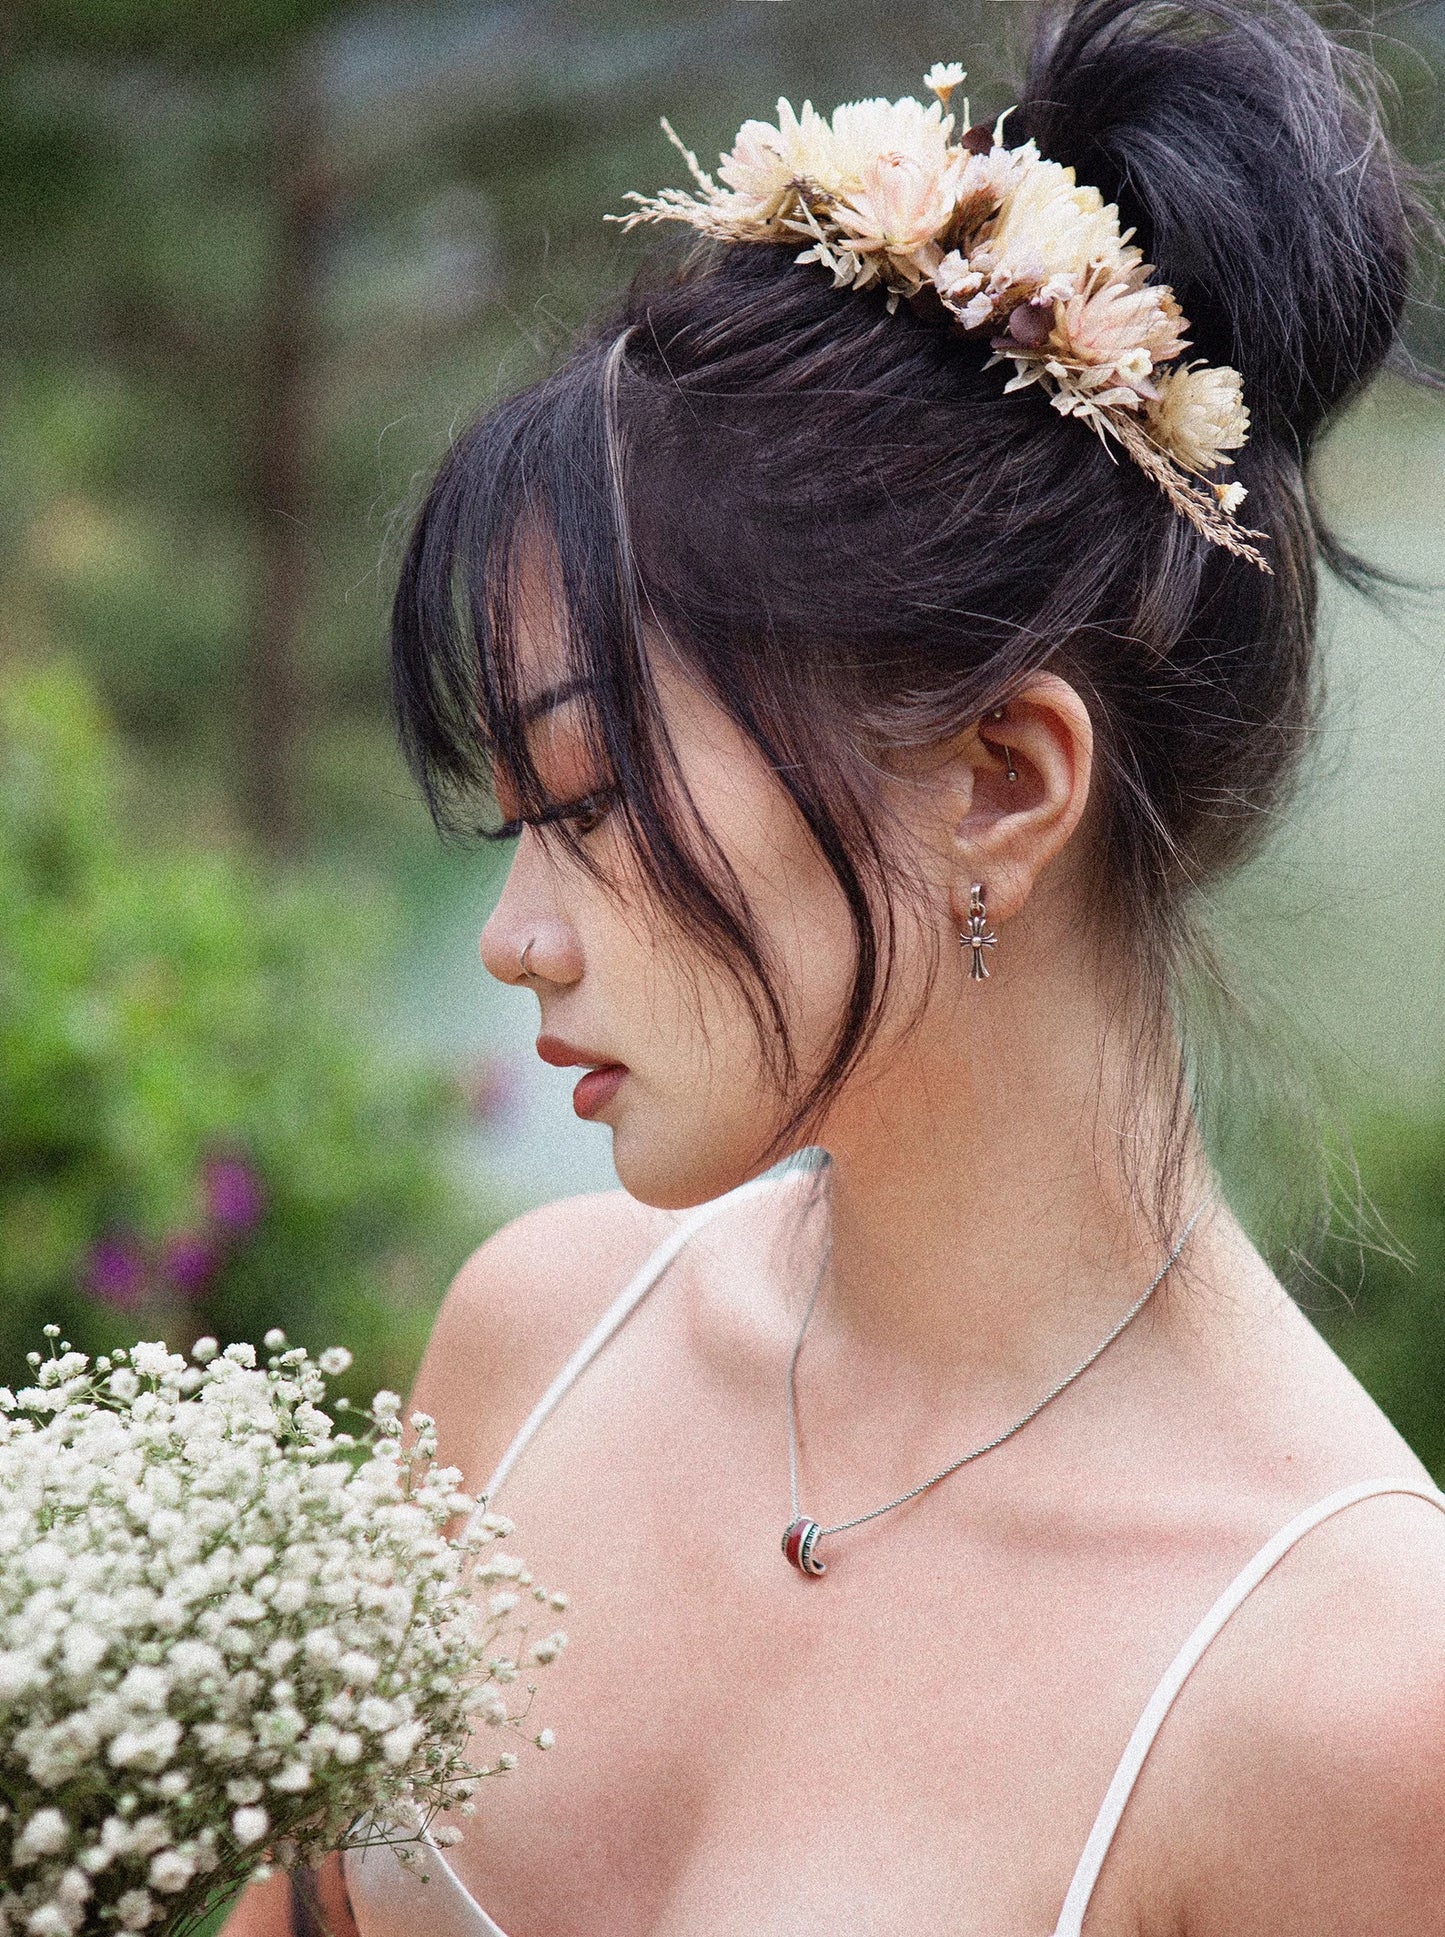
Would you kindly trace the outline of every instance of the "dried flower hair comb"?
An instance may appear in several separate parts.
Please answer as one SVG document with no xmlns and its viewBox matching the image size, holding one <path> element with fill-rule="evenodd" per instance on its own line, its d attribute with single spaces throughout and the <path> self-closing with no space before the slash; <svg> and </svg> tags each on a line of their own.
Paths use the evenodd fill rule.
<svg viewBox="0 0 1445 1937">
<path fill-rule="evenodd" d="M 948 102 L 965 75 L 959 63 L 936 63 L 924 82 L 937 99 L 927 107 L 912 97 L 845 104 L 826 119 L 805 102 L 800 115 L 780 99 L 777 123 L 746 121 L 713 181 L 664 119 L 664 130 L 683 155 L 699 192 L 667 188 L 650 197 L 628 192 L 637 208 L 613 219 L 625 227 L 676 220 L 724 242 L 805 242 L 796 259 L 829 268 L 836 287 L 886 288 L 888 309 L 932 291 L 961 331 L 989 340 L 993 363 L 1013 362 L 1007 392 L 1039 384 L 1060 413 L 1086 421 L 1107 444 L 1114 439 L 1206 539 L 1268 571 L 1253 532 L 1234 518 L 1246 490 L 1211 478 L 1247 440 L 1249 422 L 1238 371 L 1185 360 L 1187 323 L 1169 287 L 1149 280 L 1154 272 L 1097 189 L 1077 186 L 1073 169 L 1042 158 L 1033 142 L 1006 147 L 1003 115 L 993 127 L 971 127 L 965 101 L 959 140 Z"/>
</svg>

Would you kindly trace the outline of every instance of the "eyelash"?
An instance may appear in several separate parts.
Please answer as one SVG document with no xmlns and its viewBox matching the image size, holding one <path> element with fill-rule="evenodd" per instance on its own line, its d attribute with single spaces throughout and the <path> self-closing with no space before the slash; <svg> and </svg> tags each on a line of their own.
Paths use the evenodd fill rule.
<svg viewBox="0 0 1445 1937">
<path fill-rule="evenodd" d="M 486 839 L 495 842 L 505 842 L 517 839 L 525 825 L 542 826 L 563 821 L 584 821 L 588 823 L 577 831 L 583 836 L 594 831 L 606 816 L 616 797 L 610 790 L 587 795 L 573 802 L 555 804 L 532 816 L 520 817 L 507 822 L 498 828 L 482 830 Z"/>
</svg>

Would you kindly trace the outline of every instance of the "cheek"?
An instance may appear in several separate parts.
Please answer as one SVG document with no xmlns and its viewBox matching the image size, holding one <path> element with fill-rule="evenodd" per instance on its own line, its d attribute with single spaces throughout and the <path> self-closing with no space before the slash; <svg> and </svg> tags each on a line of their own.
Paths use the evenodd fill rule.
<svg viewBox="0 0 1445 1937">
<path fill-rule="evenodd" d="M 725 848 L 749 897 L 774 986 L 784 1012 L 797 1068 L 788 1086 L 775 1023 L 763 1005 L 761 1026 L 736 980 L 695 946 L 676 939 L 666 916 L 625 914 L 626 896 L 596 907 L 584 944 L 595 995 L 606 1001 L 617 1030 L 607 1038 L 634 1073 L 619 1097 L 614 1123 L 613 1159 L 624 1187 L 645 1202 L 673 1208 L 703 1201 L 755 1175 L 801 1088 L 818 1072 L 832 1044 L 851 984 L 854 945 L 846 905 L 831 874 L 806 839 L 785 846 L 775 838 L 757 849 Z"/>
</svg>

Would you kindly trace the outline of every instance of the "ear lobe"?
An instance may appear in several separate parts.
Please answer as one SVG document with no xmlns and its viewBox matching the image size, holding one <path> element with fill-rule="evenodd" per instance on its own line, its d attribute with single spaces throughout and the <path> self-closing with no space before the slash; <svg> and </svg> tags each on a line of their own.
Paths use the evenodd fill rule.
<svg viewBox="0 0 1445 1937">
<path fill-rule="evenodd" d="M 990 918 L 1003 922 L 1021 911 L 1041 876 L 1075 832 L 1087 807 L 1092 776 L 1093 732 L 1089 712 L 1075 689 L 1058 675 L 1040 674 L 1003 708 L 1003 718 L 987 717 L 978 724 L 971 799 L 955 830 L 954 914 L 965 920 L 973 881 L 985 882 Z"/>
</svg>

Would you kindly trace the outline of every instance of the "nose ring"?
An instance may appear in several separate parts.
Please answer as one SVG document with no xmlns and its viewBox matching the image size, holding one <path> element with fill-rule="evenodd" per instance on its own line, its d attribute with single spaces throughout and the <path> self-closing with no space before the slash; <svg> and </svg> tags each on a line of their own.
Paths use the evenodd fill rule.
<svg viewBox="0 0 1445 1937">
<path fill-rule="evenodd" d="M 519 960 L 519 968 L 520 976 L 524 978 L 531 974 L 528 965 L 528 955 L 535 942 L 535 937 L 531 937 L 522 949 Z"/>
</svg>

